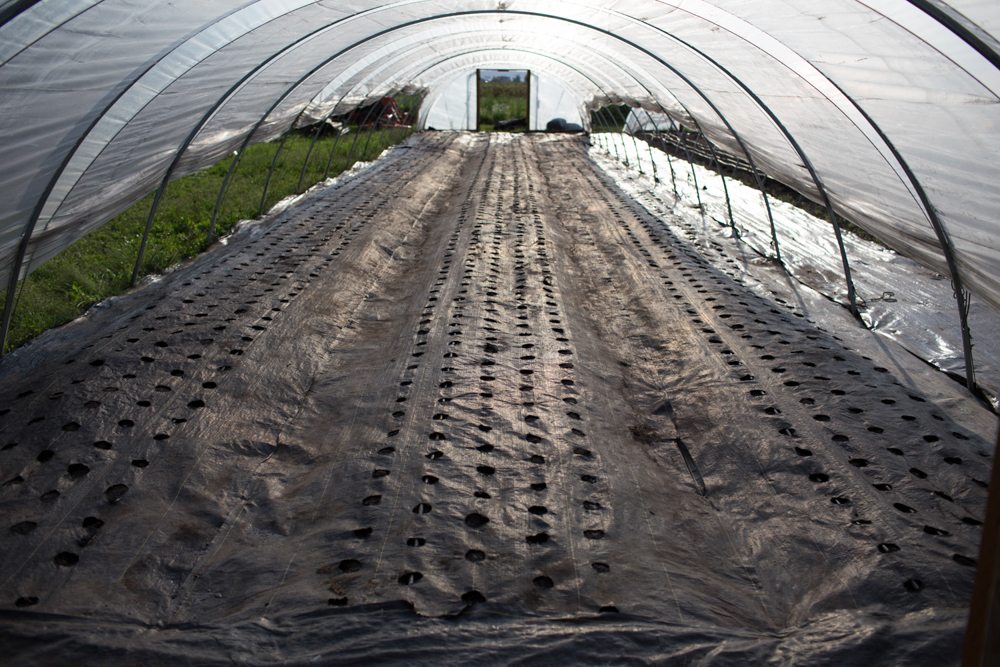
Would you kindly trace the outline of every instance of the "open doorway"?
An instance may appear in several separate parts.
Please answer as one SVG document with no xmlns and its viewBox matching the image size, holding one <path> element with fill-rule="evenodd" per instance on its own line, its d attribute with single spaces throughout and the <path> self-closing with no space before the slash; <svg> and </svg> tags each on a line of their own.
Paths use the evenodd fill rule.
<svg viewBox="0 0 1000 667">
<path fill-rule="evenodd" d="M 476 126 L 479 131 L 528 131 L 530 127 L 530 70 L 480 69 L 477 72 L 477 103 Z"/>
</svg>

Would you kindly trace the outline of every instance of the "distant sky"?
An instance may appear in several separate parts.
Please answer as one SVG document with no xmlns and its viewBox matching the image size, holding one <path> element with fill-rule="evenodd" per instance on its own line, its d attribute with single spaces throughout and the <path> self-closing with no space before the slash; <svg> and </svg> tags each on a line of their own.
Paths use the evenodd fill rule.
<svg viewBox="0 0 1000 667">
<path fill-rule="evenodd" d="M 482 79 L 485 81 L 489 81 L 495 78 L 503 76 L 513 79 L 515 77 L 520 77 L 523 81 L 527 73 L 527 70 L 506 70 L 482 69 L 481 72 Z"/>
</svg>

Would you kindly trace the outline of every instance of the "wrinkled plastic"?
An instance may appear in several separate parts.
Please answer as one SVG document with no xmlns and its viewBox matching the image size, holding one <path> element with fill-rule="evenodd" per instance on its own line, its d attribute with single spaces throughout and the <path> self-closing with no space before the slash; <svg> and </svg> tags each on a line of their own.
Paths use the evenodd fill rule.
<svg viewBox="0 0 1000 667">
<path fill-rule="evenodd" d="M 597 147 L 606 143 L 631 164 L 631 169 L 609 158 L 604 149 L 594 148 L 591 153 L 627 193 L 670 224 L 678 221 L 697 231 L 704 242 L 732 237 L 734 225 L 741 240 L 760 258 L 777 258 L 761 191 L 728 177 L 724 191 L 718 172 L 686 163 L 649 148 L 644 140 L 605 134 L 595 136 Z M 844 230 L 843 238 L 863 320 L 872 330 L 899 343 L 916 356 L 958 378 L 965 378 L 965 362 L 952 285 L 946 276 L 930 270 L 888 248 Z M 843 264 L 831 223 L 773 196 L 768 200 L 776 228 L 782 268 L 791 278 L 847 307 L 849 302 Z M 995 408 L 1000 407 L 1000 340 L 994 332 L 1000 331 L 1000 310 L 974 299 L 969 316 L 977 381 Z M 767 270 L 769 263 L 747 263 L 747 270 Z M 727 190 L 734 218 L 731 227 L 726 202 Z M 646 176 L 635 179 L 636 165 L 644 170 Z M 693 169 L 699 189 L 695 191 Z M 660 182 L 651 183 L 654 173 Z"/>
<path fill-rule="evenodd" d="M 699 241 L 644 212 L 588 159 L 584 137 L 441 133 L 414 136 L 366 169 L 321 188 L 137 291 L 108 301 L 72 325 L 48 333 L 0 361 L 0 646 L 7 664 L 304 664 L 308 663 L 437 664 L 499 663 L 576 664 L 691 662 L 746 664 L 955 663 L 966 615 L 995 419 L 944 376 L 848 322 L 822 328 L 810 321 L 822 307 L 786 301 L 708 262 Z"/>
<path fill-rule="evenodd" d="M 339 662 L 468 664 L 470 654 L 486 662 L 605 664 L 619 661 L 830 664 L 956 662 L 972 581 L 994 419 L 938 372 L 844 323 L 822 328 L 811 321 L 821 306 L 788 302 L 709 262 L 699 240 L 646 213 L 588 159 L 583 137 L 428 133 L 412 138 L 383 158 L 228 238 L 225 245 L 13 353 L 0 363 L 0 647 L 8 663 L 202 664 Z"/>
</svg>

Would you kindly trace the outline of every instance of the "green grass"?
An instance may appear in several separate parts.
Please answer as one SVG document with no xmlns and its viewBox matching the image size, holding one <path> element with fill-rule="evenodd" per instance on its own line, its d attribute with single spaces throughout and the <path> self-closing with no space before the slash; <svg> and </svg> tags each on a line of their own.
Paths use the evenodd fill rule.
<svg viewBox="0 0 1000 667">
<path fill-rule="evenodd" d="M 92 304 L 127 290 L 152 198 L 150 194 L 113 219 L 69 246 L 21 281 L 6 351 L 16 348 L 43 331 L 76 318 Z M 170 182 L 148 240 L 140 275 L 158 273 L 179 262 L 197 255 L 210 245 L 207 235 L 216 197 L 232 157 L 202 171 Z M 249 146 L 233 175 L 217 221 L 217 236 L 229 232 L 238 220 L 257 217 L 265 177 L 280 142 Z M 411 134 L 408 128 L 355 132 L 337 137 L 320 138 L 311 156 L 303 183 L 303 191 L 321 179 L 333 149 L 331 177 L 350 167 L 357 160 L 371 160 L 387 147 Z M 264 211 L 289 194 L 297 193 L 300 172 L 312 138 L 311 131 L 288 135 L 272 176 Z M 0 309 L 7 291 L 0 290 Z"/>
<path fill-rule="evenodd" d="M 521 118 L 527 118 L 528 112 L 527 89 L 528 83 L 513 83 L 489 82 L 479 81 L 479 130 L 484 131 L 491 131 L 497 121 Z"/>
</svg>

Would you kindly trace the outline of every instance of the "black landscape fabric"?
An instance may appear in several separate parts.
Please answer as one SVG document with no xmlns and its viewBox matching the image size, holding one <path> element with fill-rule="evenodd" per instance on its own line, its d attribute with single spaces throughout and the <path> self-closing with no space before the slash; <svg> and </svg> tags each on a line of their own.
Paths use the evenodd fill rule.
<svg viewBox="0 0 1000 667">
<path fill-rule="evenodd" d="M 918 379 L 896 377 L 790 307 L 749 291 L 734 272 L 720 271 L 617 191 L 587 157 L 584 137 L 432 134 L 414 138 L 359 177 L 344 179 L 142 289 L 96 308 L 87 317 L 32 344 L 0 363 L 0 647 L 6 664 L 490 664 L 956 664 L 973 579 L 991 447 L 921 395 Z"/>
</svg>

